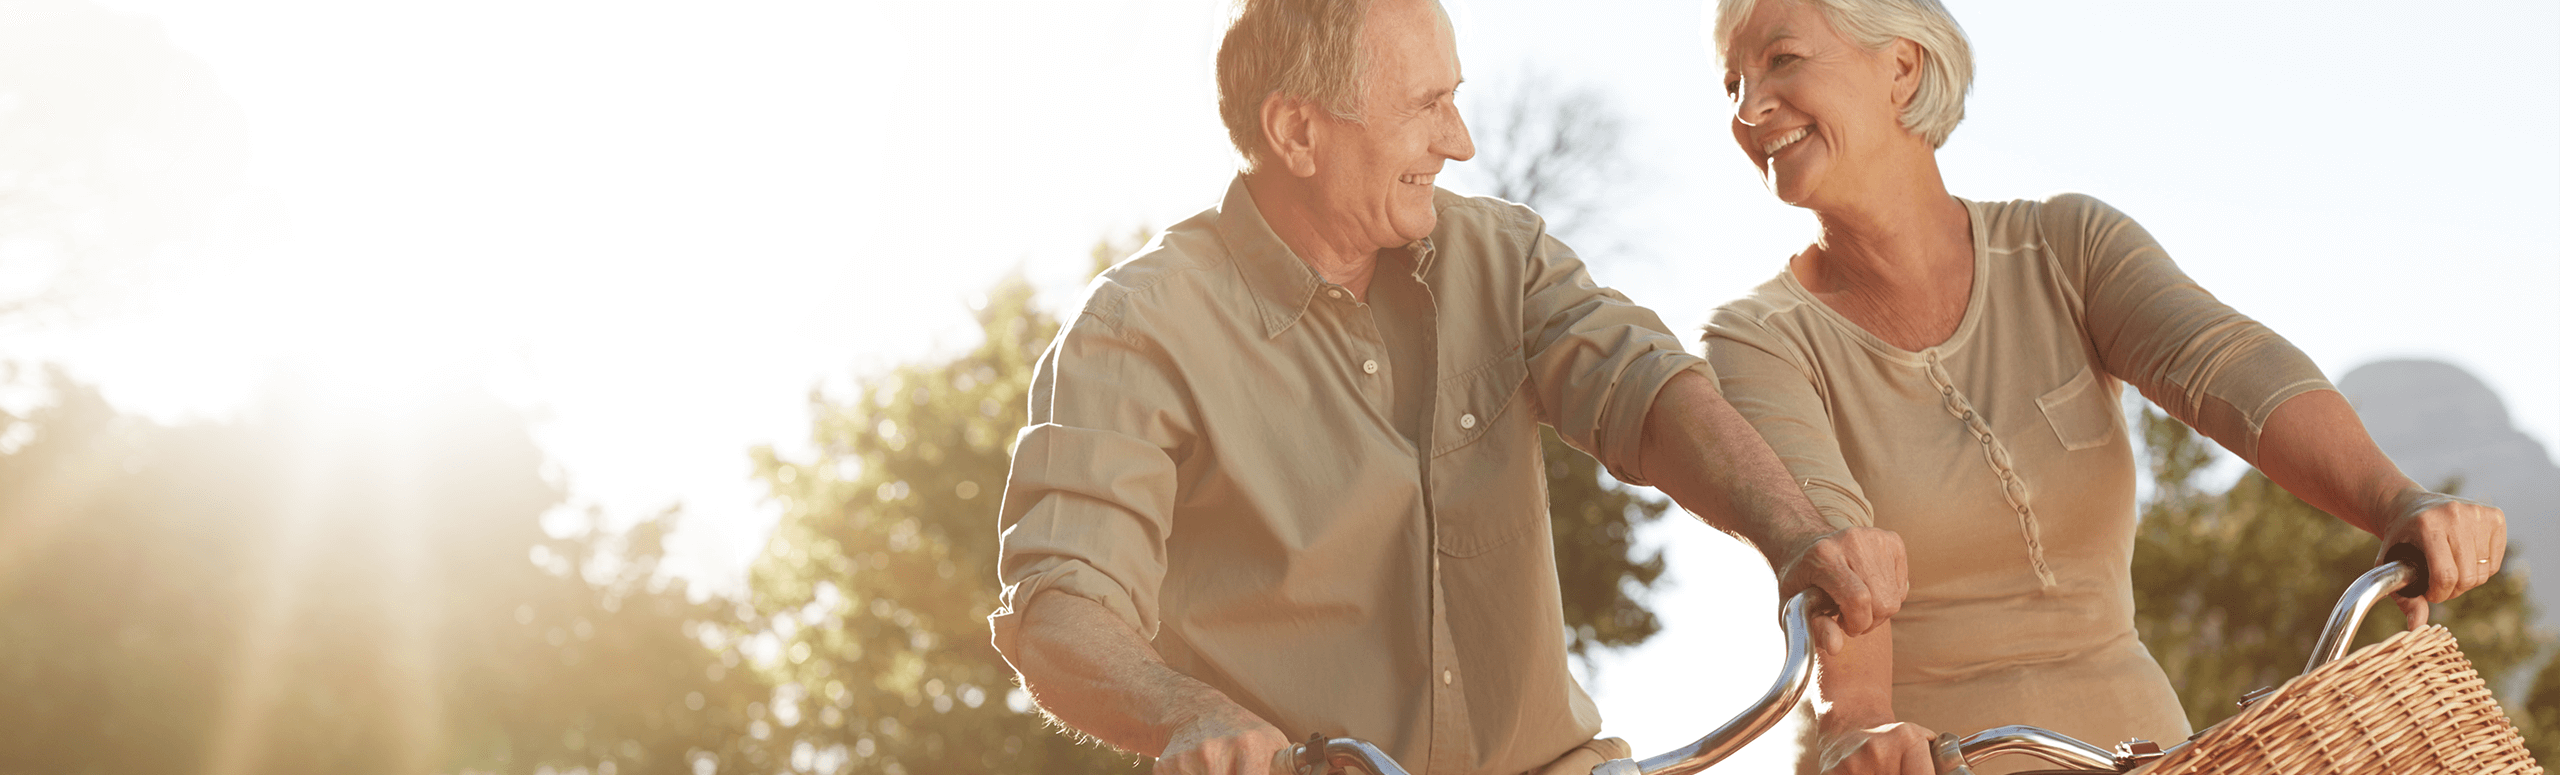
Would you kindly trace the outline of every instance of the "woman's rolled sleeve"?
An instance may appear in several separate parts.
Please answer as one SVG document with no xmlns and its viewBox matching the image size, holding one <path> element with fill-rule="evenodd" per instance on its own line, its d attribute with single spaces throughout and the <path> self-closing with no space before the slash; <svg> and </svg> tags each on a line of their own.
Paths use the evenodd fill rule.
<svg viewBox="0 0 2560 775">
<path fill-rule="evenodd" d="M 2254 464 L 2259 434 L 2277 406 L 2301 393 L 2334 388 L 2309 357 L 2267 327 L 2226 306 L 2186 275 L 2147 232 L 2129 217 L 2094 198 L 2073 194 L 2054 197 L 2039 212 L 2045 240 L 2079 288 L 2084 305 L 2083 326 L 2104 367 L 2172 414 Z"/>
<path fill-rule="evenodd" d="M 1874 510 L 1852 476 L 1823 401 L 1808 371 L 1776 353 L 1784 349 L 1775 335 L 1738 313 L 1720 309 L 1709 324 L 1703 343 L 1723 396 L 1763 437 L 1822 517 L 1834 528 L 1874 526 Z"/>
<path fill-rule="evenodd" d="M 1158 624 L 1158 593 L 1167 569 L 1165 542 L 1171 526 L 1177 479 L 1176 455 L 1186 436 L 1182 401 L 1156 361 L 1087 317 L 1059 337 L 1038 365 L 1031 392 L 1032 422 L 1018 435 L 999 518 L 999 608 L 989 617 L 993 644 L 1009 661 L 1019 665 L 1018 643 L 1023 614 L 1040 592 L 1052 590 L 1092 600 L 1121 617 L 1135 631 L 1152 639 Z"/>
<path fill-rule="evenodd" d="M 1676 374 L 1693 369 L 1714 380 L 1704 360 L 1686 352 L 1653 311 L 1635 304 L 1614 290 L 1598 286 L 1568 247 L 1540 231 L 1531 236 L 1527 293 L 1523 313 L 1525 352 L 1541 415 L 1571 445 L 1595 456 L 1619 481 L 1644 484 L 1636 475 L 1644 425 L 1657 395 Z"/>
</svg>

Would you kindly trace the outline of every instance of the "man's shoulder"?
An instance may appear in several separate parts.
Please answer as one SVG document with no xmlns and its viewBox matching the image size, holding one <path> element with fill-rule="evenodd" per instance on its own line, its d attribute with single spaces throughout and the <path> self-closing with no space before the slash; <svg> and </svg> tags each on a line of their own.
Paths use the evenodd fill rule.
<svg viewBox="0 0 2560 775">
<path fill-rule="evenodd" d="M 1435 240 L 1444 240 L 1450 237 L 1475 234 L 1492 234 L 1520 240 L 1543 231 L 1546 226 L 1542 217 L 1525 205 L 1490 196 L 1468 196 L 1435 187 L 1433 204 L 1439 220 L 1434 230 Z"/>
<path fill-rule="evenodd" d="M 1160 232 L 1129 257 L 1103 270 L 1088 285 L 1079 310 L 1083 318 L 1121 333 L 1150 319 L 1178 319 L 1218 309 L 1220 295 L 1230 292 L 1229 251 L 1217 228 L 1218 213 L 1213 207 Z"/>
</svg>

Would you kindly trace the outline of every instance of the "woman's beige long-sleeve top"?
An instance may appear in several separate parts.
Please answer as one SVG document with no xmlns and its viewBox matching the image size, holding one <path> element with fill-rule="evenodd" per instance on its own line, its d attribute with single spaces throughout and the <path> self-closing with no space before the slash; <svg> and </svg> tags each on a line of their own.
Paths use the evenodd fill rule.
<svg viewBox="0 0 2560 775">
<path fill-rule="evenodd" d="M 2117 396 L 2125 383 L 2253 462 L 2263 422 L 2288 397 L 2332 387 L 2306 356 L 2265 327 L 2222 304 L 2184 275 L 2140 225 L 2092 197 L 2065 194 L 2042 202 L 1963 203 L 1970 215 L 1976 268 L 1964 317 L 1947 342 L 1914 353 L 1886 343 L 1825 306 L 1787 272 L 1715 312 L 1705 334 L 1707 354 L 1727 399 L 1763 434 L 1822 513 L 1836 526 L 1869 525 L 1897 531 L 1907 544 L 1912 590 L 1894 625 L 1894 706 L 1899 719 L 1961 735 L 2002 724 L 2035 724 L 2105 746 L 2133 736 L 2169 743 L 2190 734 L 2172 688 L 2136 637 L 2130 574 L 2137 473 Z"/>
</svg>

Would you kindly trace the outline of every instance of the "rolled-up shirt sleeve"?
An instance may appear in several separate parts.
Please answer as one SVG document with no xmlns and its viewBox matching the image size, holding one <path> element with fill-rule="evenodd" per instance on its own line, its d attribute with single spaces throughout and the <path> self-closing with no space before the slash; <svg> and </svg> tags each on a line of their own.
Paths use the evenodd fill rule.
<svg viewBox="0 0 2560 775">
<path fill-rule="evenodd" d="M 1810 358 L 1790 346 L 1786 339 L 1739 312 L 1719 309 L 1711 318 L 1703 343 L 1723 395 L 1768 444 L 1825 521 L 1835 529 L 1874 526 L 1874 509 L 1856 480 L 1841 449 L 1832 419 L 1816 386 Z"/>
<path fill-rule="evenodd" d="M 1142 636 L 1153 638 L 1158 624 L 1158 593 L 1167 569 L 1166 546 L 1177 490 L 1177 461 L 1191 438 L 1189 413 L 1160 350 L 1129 338 L 1089 311 L 1063 330 L 1037 364 L 1029 396 L 1030 422 L 1018 435 L 999 517 L 999 578 L 1003 588 L 990 622 L 993 644 L 1010 663 L 1020 665 L 1018 646 L 1023 613 L 1040 592 L 1053 590 L 1094 601 L 1123 619 Z"/>
<path fill-rule="evenodd" d="M 1660 390 L 1679 372 L 1695 370 L 1712 385 L 1715 377 L 1704 360 L 1687 352 L 1654 311 L 1633 303 L 1617 291 L 1597 285 L 1572 249 L 1545 232 L 1542 220 L 1522 209 L 1516 222 L 1527 263 L 1522 314 L 1524 352 L 1541 419 L 1550 424 L 1567 443 L 1594 456 L 1620 481 L 1641 485 L 1639 457 L 1645 421 Z"/>
<path fill-rule="evenodd" d="M 2068 194 L 2052 198 L 2039 214 L 2043 236 L 2084 298 L 2083 328 L 2105 368 L 2170 413 L 2255 465 L 2259 436 L 2268 418 L 2282 402 L 2306 392 L 2335 389 L 2309 357 L 2269 328 L 2222 303 L 2185 274 L 2139 223 L 2091 196 Z"/>
</svg>

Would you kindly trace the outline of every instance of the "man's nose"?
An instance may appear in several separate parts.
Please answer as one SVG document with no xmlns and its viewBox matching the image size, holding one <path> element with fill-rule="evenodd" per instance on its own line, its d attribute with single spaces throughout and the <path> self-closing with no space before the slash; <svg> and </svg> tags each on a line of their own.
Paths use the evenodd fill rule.
<svg viewBox="0 0 2560 775">
<path fill-rule="evenodd" d="M 1453 104 L 1448 112 L 1449 117 L 1443 130 L 1433 144 L 1432 150 L 1439 155 L 1454 161 L 1468 161 L 1476 152 L 1468 129 L 1461 115 Z"/>
</svg>

